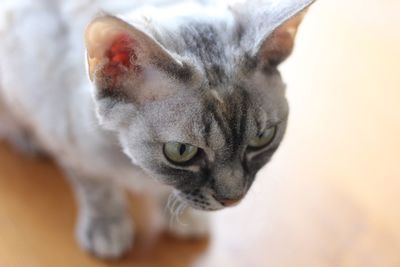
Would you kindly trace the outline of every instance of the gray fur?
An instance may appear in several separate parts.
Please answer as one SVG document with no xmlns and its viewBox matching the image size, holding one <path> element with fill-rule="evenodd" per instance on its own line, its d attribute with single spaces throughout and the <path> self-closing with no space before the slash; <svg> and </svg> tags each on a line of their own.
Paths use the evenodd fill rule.
<svg viewBox="0 0 400 267">
<path fill-rule="evenodd" d="M 222 207 L 211 195 L 218 199 L 233 199 L 240 198 L 248 191 L 258 170 L 269 160 L 281 141 L 285 131 L 288 112 L 287 105 L 284 95 L 285 87 L 277 70 L 265 71 L 265 65 L 248 55 L 247 51 L 242 48 L 237 36 L 230 35 L 224 36 L 223 31 L 226 27 L 226 22 L 221 20 L 210 23 L 189 23 L 181 26 L 175 43 L 183 40 L 184 54 L 180 55 L 179 60 L 194 73 L 188 80 L 175 79 L 176 75 L 166 76 L 165 83 L 177 89 L 172 95 L 138 104 L 132 103 L 135 109 L 125 127 L 114 129 L 120 133 L 120 138 L 127 154 L 150 175 L 158 178 L 164 183 L 171 185 L 180 190 L 183 198 L 195 195 L 189 202 L 194 208 L 209 209 L 218 209 Z M 192 165 L 185 167 L 172 165 L 161 153 L 163 143 L 174 141 L 191 144 L 201 148 L 205 153 Z M 249 161 L 246 150 L 249 140 L 264 130 L 267 125 L 274 125 L 279 128 L 273 144 L 261 151 Z M 206 196 L 210 200 L 199 204 L 194 199 Z M 114 96 L 109 96 L 107 102 L 118 106 Z M 135 93 L 131 87 L 116 89 Z M 100 110 L 109 110 L 109 106 L 99 106 Z M 166 49 L 172 51 L 177 48 L 164 45 Z M 140 85 L 146 88 L 151 86 L 145 83 Z M 173 38 L 170 33 L 167 38 Z M 235 30 L 238 25 L 233 25 Z"/>
<path fill-rule="evenodd" d="M 127 211 L 122 185 L 134 190 L 144 190 L 158 198 L 172 193 L 187 210 L 193 224 L 192 230 L 182 231 L 175 224 L 172 231 L 187 235 L 203 233 L 206 228 L 205 214 L 197 215 L 195 210 L 217 210 L 225 207 L 221 199 L 240 199 L 247 193 L 258 171 L 269 161 L 281 142 L 286 129 L 288 106 L 285 97 L 285 86 L 277 68 L 258 58 L 258 51 L 274 29 L 310 4 L 313 0 L 247 1 L 245 6 L 184 3 L 179 6 L 137 10 L 113 20 L 129 29 L 140 44 L 137 53 L 137 68 L 125 70 L 124 75 L 117 83 L 101 72 L 105 65 L 98 65 L 91 85 L 84 73 L 82 32 L 85 26 L 101 6 L 112 12 L 117 8 L 98 0 L 92 6 L 82 1 L 55 2 L 43 0 L 37 3 L 8 2 L 0 4 L 0 38 L 0 122 L 3 135 L 22 136 L 31 132 L 29 140 L 54 158 L 70 177 L 79 203 L 78 239 L 84 248 L 101 257 L 112 258 L 120 256 L 129 249 L 133 233 Z M 167 160 L 163 153 L 163 145 L 167 142 L 181 142 L 199 147 L 201 152 L 189 165 L 176 165 Z M 254 150 L 248 148 L 249 141 L 271 126 L 277 127 L 274 141 L 265 148 Z M 121 4 L 120 11 L 127 9 Z"/>
<path fill-rule="evenodd" d="M 77 238 L 82 247 L 99 257 L 104 258 L 111 259 L 119 257 L 132 246 L 133 225 L 126 206 L 125 196 L 121 188 L 109 181 L 105 180 L 93 179 L 70 172 L 69 175 L 71 181 L 75 188 L 76 196 L 80 204 L 77 232 Z"/>
</svg>

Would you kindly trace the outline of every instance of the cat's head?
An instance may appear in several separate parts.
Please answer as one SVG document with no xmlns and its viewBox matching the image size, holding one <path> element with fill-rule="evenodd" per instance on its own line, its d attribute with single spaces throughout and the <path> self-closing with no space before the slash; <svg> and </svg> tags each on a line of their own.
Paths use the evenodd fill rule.
<svg viewBox="0 0 400 267">
<path fill-rule="evenodd" d="M 285 97 L 285 87 L 277 67 L 292 51 L 295 34 L 305 9 L 313 0 L 268 2 L 264 1 L 252 1 L 252 5 L 246 3 L 225 8 L 219 13 L 210 14 L 200 9 L 196 17 L 185 15 L 160 18 L 156 16 L 135 18 L 127 21 L 113 16 L 106 15 L 95 18 L 86 30 L 86 41 L 89 75 L 95 86 L 94 94 L 98 117 L 103 126 L 118 133 L 124 152 L 146 172 L 164 183 L 174 187 L 182 199 L 195 208 L 206 210 L 216 210 L 236 203 L 245 196 L 254 180 L 258 170 L 266 164 L 278 147 L 285 132 L 288 114 L 288 106 Z"/>
</svg>

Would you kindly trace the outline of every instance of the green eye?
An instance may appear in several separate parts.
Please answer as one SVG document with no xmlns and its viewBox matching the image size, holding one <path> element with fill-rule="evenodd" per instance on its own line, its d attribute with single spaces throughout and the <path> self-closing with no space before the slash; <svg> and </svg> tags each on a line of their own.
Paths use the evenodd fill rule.
<svg viewBox="0 0 400 267">
<path fill-rule="evenodd" d="M 272 143 L 276 133 L 276 127 L 273 127 L 266 129 L 264 132 L 258 135 L 249 142 L 249 147 L 258 149 L 267 146 Z"/>
<path fill-rule="evenodd" d="M 172 161 L 174 163 L 182 164 L 187 162 L 194 158 L 197 154 L 198 152 L 198 148 L 194 146 L 187 144 L 175 142 L 169 142 L 164 145 L 164 153 L 168 160 Z"/>
</svg>

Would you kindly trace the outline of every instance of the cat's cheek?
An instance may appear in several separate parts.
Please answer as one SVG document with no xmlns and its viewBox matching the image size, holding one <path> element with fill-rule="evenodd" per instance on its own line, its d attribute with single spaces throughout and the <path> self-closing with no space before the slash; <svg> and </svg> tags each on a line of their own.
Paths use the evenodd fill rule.
<svg viewBox="0 0 400 267">
<path fill-rule="evenodd" d="M 136 137 L 131 134 L 121 133 L 119 136 L 119 138 L 121 145 L 123 153 L 130 159 L 133 165 L 138 166 L 144 170 L 146 170 L 148 166 L 149 163 L 155 160 L 156 159 L 152 159 L 150 155 L 143 146 L 139 143 L 134 143 L 130 142 L 138 138 Z M 150 168 L 151 170 L 151 165 Z"/>
<path fill-rule="evenodd" d="M 106 98 L 100 99 L 96 101 L 96 114 L 99 124 L 105 129 L 120 132 L 125 131 L 134 120 L 138 111 L 135 106 L 130 103 L 125 103 L 121 102 L 116 104 L 114 99 L 107 97 Z"/>
<path fill-rule="evenodd" d="M 140 161 L 134 154 L 132 149 L 130 149 L 130 145 L 128 139 L 130 138 L 125 135 L 126 134 L 120 133 L 119 138 L 121 145 L 123 153 L 129 158 L 134 165 L 140 165 Z"/>
</svg>

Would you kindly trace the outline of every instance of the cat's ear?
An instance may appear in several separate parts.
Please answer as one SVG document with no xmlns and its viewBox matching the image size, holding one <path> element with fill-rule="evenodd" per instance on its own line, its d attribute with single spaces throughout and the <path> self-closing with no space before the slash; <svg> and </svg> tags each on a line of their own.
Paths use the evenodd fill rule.
<svg viewBox="0 0 400 267">
<path fill-rule="evenodd" d="M 251 54 L 257 57 L 262 65 L 276 66 L 285 60 L 291 53 L 293 49 L 296 35 L 298 28 L 304 17 L 308 8 L 315 0 L 283 0 L 279 1 L 263 0 L 250 1 L 246 7 L 235 6 L 233 9 L 236 14 L 244 32 L 242 41 L 246 47 L 250 47 Z"/>
<path fill-rule="evenodd" d="M 257 48 L 257 56 L 260 61 L 265 65 L 273 66 L 277 66 L 290 56 L 293 50 L 296 36 L 298 28 L 302 20 L 306 13 L 305 9 L 285 22 L 277 28 L 264 40 L 260 44 Z"/>
<path fill-rule="evenodd" d="M 146 32 L 116 17 L 108 15 L 104 15 L 94 19 L 88 26 L 85 33 L 85 42 L 87 53 L 87 64 L 89 76 L 95 87 L 95 100 L 97 117 L 105 128 L 112 129 L 118 129 L 131 121 L 140 105 L 166 97 L 173 94 L 178 90 L 173 82 L 176 77 L 183 79 L 187 76 L 186 68 L 177 60 L 160 44 Z"/>
<path fill-rule="evenodd" d="M 116 17 L 109 15 L 104 15 L 94 19 L 88 26 L 85 33 L 85 43 L 87 51 L 87 59 L 89 76 L 91 80 L 95 85 L 99 95 L 125 95 L 140 102 L 147 97 L 157 98 L 157 92 L 150 92 L 151 90 L 159 88 L 151 88 L 145 91 L 139 89 L 145 86 L 146 82 L 157 79 L 157 74 L 161 75 L 166 70 L 171 69 L 175 70 L 181 67 L 181 63 L 177 60 L 160 44 L 148 34 L 136 27 Z"/>
</svg>

